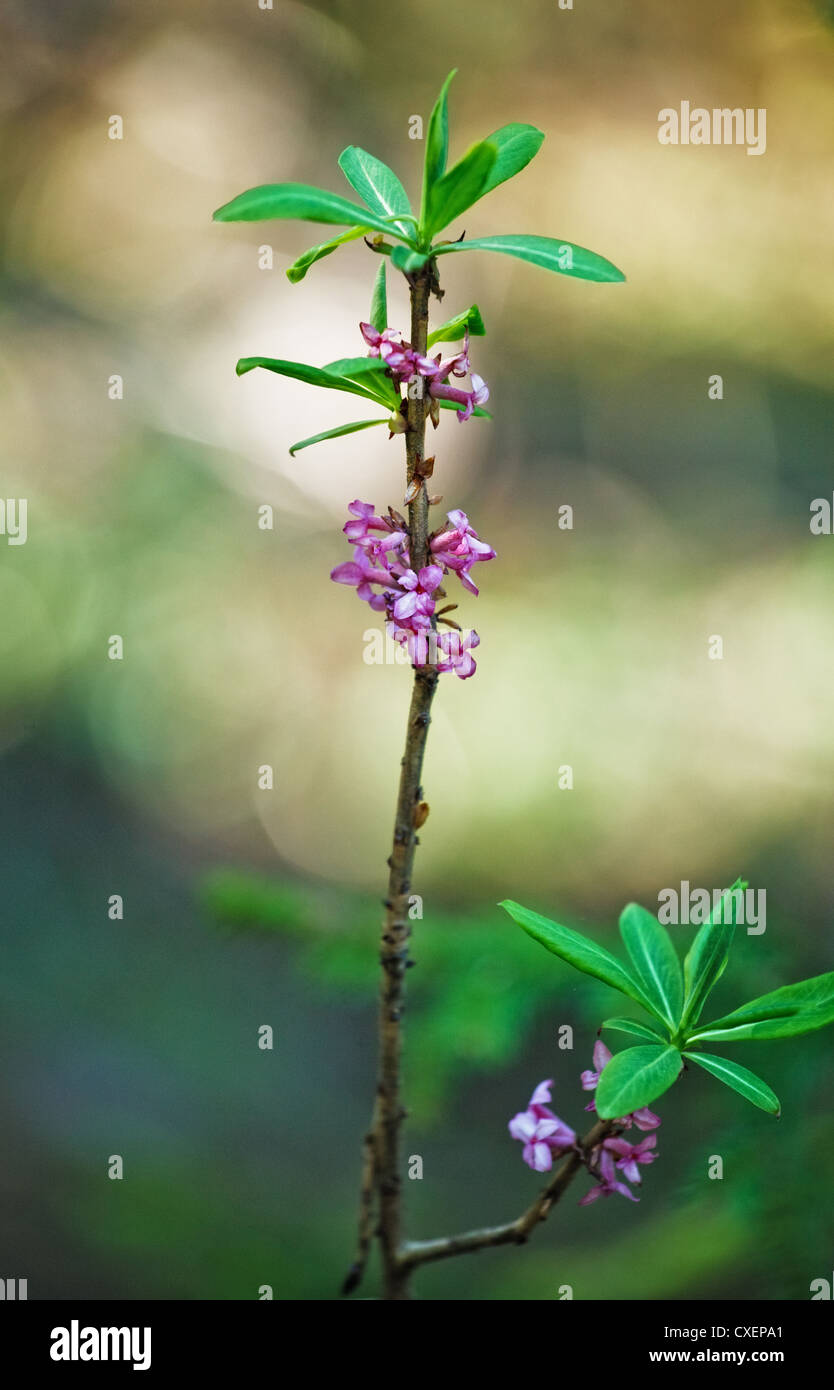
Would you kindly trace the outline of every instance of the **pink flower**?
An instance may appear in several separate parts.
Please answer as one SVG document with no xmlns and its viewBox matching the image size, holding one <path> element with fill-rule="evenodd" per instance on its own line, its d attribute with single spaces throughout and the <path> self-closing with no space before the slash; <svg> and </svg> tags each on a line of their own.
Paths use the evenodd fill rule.
<svg viewBox="0 0 834 1390">
<path fill-rule="evenodd" d="M 429 627 L 436 607 L 433 595 L 443 577 L 443 572 L 439 565 L 432 565 L 422 568 L 417 575 L 412 569 L 406 569 L 399 577 L 400 588 L 407 591 L 394 602 L 392 613 L 395 621 L 401 624 L 410 619 L 409 625 L 413 627 Z"/>
<path fill-rule="evenodd" d="M 475 562 L 489 560 L 496 557 L 496 551 L 485 542 L 481 541 L 469 522 L 467 515 L 462 510 L 458 509 L 446 514 L 451 527 L 433 537 L 429 546 L 433 555 L 446 569 L 457 573 L 464 587 L 477 596 L 479 591 L 467 574 Z"/>
<path fill-rule="evenodd" d="M 407 650 L 412 666 L 416 668 L 431 664 L 437 641 L 436 633 L 430 628 L 414 631 L 389 619 L 386 628 L 389 636 Z"/>
<path fill-rule="evenodd" d="M 437 667 L 440 672 L 453 671 L 461 679 L 466 679 L 475 673 L 476 667 L 475 661 L 470 652 L 480 644 L 480 639 L 476 631 L 472 630 L 467 635 L 452 631 L 438 634 L 438 645 L 439 649 Z"/>
<path fill-rule="evenodd" d="M 445 381 L 450 374 L 461 378 L 471 372 L 469 357 L 469 329 L 465 332 L 464 345 L 461 351 L 445 359 L 439 353 L 432 363 L 433 370 L 428 374 L 438 381 Z"/>
<path fill-rule="evenodd" d="M 385 529 L 381 518 L 374 515 L 373 505 L 356 499 L 348 505 L 348 509 L 356 519 L 348 521 L 343 528 L 344 533 L 349 541 L 356 543 L 367 536 L 369 529 Z"/>
<path fill-rule="evenodd" d="M 388 328 L 381 332 L 375 329 L 371 324 L 362 322 L 360 326 L 360 331 L 370 350 L 368 355 L 374 357 L 386 356 L 402 344 L 402 333 Z"/>
<path fill-rule="evenodd" d="M 660 1118 L 652 1112 L 646 1106 L 633 1112 L 630 1117 L 631 1123 L 643 1132 L 656 1129 L 661 1123 Z"/>
<path fill-rule="evenodd" d="M 640 1200 L 631 1191 L 626 1184 L 617 1180 L 614 1156 L 603 1147 L 599 1154 L 598 1167 L 601 1180 L 599 1184 L 588 1191 L 578 1204 L 587 1206 L 600 1198 L 616 1194 L 621 1195 L 635 1202 Z"/>
<path fill-rule="evenodd" d="M 404 341 L 401 332 L 388 328 L 381 332 L 368 323 L 362 322 L 359 330 L 369 348 L 369 355 L 383 360 L 398 386 L 410 384 L 416 377 L 422 376 L 429 380 L 429 393 L 433 398 L 449 400 L 463 408 L 457 411 L 458 422 L 468 421 L 476 407 L 485 403 L 489 398 L 489 390 L 481 377 L 472 373 L 469 358 L 469 334 L 467 330 L 462 351 L 444 359 L 440 353 L 434 358 L 417 352 L 410 343 Z M 449 375 L 460 377 L 470 374 L 471 390 L 467 391 L 448 385 Z"/>
<path fill-rule="evenodd" d="M 432 375 L 437 369 L 437 364 L 429 357 L 416 353 L 408 343 L 404 342 L 401 332 L 387 328 L 381 333 L 368 323 L 360 323 L 360 330 L 369 348 L 369 356 L 378 357 L 385 361 L 386 365 L 398 384 L 408 384 L 417 375 Z"/>
<path fill-rule="evenodd" d="M 523 1159 L 534 1171 L 543 1172 L 552 1169 L 554 1156 L 559 1156 L 573 1147 L 576 1141 L 576 1134 L 551 1111 L 546 1103 L 551 1099 L 552 1080 L 545 1080 L 537 1086 L 526 1110 L 517 1114 L 508 1124 L 509 1132 L 513 1138 L 523 1143 Z"/>
<path fill-rule="evenodd" d="M 383 585 L 390 589 L 397 589 L 397 579 L 386 567 L 374 565 L 361 548 L 357 547 L 354 551 L 354 559 L 336 566 L 331 572 L 330 576 L 333 581 L 357 588 L 358 597 L 369 604 L 374 611 L 386 611 L 387 601 L 384 593 L 376 594 L 371 586 L 375 584 Z"/>
<path fill-rule="evenodd" d="M 391 638 L 407 649 L 412 665 L 418 667 L 434 665 L 440 673 L 452 671 L 462 679 L 470 677 L 476 671 L 476 663 L 470 651 L 480 644 L 478 633 L 473 630 L 466 634 L 454 631 L 448 632 L 439 632 L 430 627 L 421 627 L 416 631 L 392 621 L 386 627 Z"/>
<path fill-rule="evenodd" d="M 489 390 L 483 379 L 473 372 L 470 377 L 472 390 L 468 392 L 441 382 L 434 378 L 430 383 L 429 394 L 434 398 L 440 400 L 446 400 L 462 406 L 462 410 L 457 411 L 457 418 L 459 423 L 465 422 L 471 417 L 476 407 L 485 404 L 489 398 Z"/>
<path fill-rule="evenodd" d="M 452 631 L 436 630 L 436 593 L 446 572 L 455 572 L 470 591 L 477 595 L 478 590 L 468 577 L 468 571 L 475 562 L 493 558 L 496 552 L 479 538 L 461 509 L 447 513 L 448 527 L 430 540 L 430 563 L 415 573 L 409 558 L 409 538 L 403 517 L 389 508 L 389 516 L 376 515 L 373 504 L 356 499 L 348 505 L 351 515 L 342 530 L 354 546 L 353 559 L 336 566 L 331 572 L 332 581 L 355 587 L 359 597 L 375 611 L 386 613 L 388 634 L 407 649 L 413 666 L 434 665 L 440 673 L 452 671 L 461 679 L 467 679 L 477 670 L 473 652 L 481 640 L 474 630 L 464 634 L 451 623 Z M 372 335 L 377 332 L 364 325 Z"/>
<path fill-rule="evenodd" d="M 618 1156 L 616 1160 L 616 1167 L 622 1170 L 629 1182 L 639 1185 L 642 1181 L 638 1166 L 652 1164 L 658 1156 L 653 1150 L 656 1144 L 656 1135 L 651 1134 L 635 1146 L 622 1137 L 611 1137 L 603 1141 L 603 1149 Z"/>
<path fill-rule="evenodd" d="M 586 1070 L 581 1073 L 580 1079 L 583 1090 L 596 1090 L 602 1070 L 612 1058 L 612 1054 L 603 1041 L 599 1040 L 594 1044 L 593 1055 L 594 1071 Z M 585 1109 L 593 1108 L 590 1106 Z"/>
<path fill-rule="evenodd" d="M 353 513 L 354 519 L 347 522 L 342 530 L 349 541 L 358 546 L 370 556 L 378 557 L 393 549 L 399 550 L 403 548 L 407 539 L 405 532 L 394 528 L 394 524 L 390 519 L 374 515 L 373 505 L 356 499 L 348 505 L 348 510 Z M 374 536 L 370 532 L 381 532 L 383 537 Z"/>
</svg>

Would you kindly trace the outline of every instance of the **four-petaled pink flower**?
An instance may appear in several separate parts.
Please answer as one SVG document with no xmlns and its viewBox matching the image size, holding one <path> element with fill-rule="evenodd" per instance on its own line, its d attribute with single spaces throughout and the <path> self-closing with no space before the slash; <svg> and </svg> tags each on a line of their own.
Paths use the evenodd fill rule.
<svg viewBox="0 0 834 1390">
<path fill-rule="evenodd" d="M 439 355 L 435 360 L 435 370 L 430 374 L 429 395 L 436 400 L 446 400 L 465 408 L 457 411 L 458 422 L 462 423 L 471 417 L 476 407 L 485 404 L 489 398 L 489 391 L 483 379 L 472 371 L 469 359 L 469 331 L 467 327 L 462 351 L 444 360 Z M 448 385 L 449 375 L 459 378 L 470 374 L 472 390 L 467 391 Z"/>
<path fill-rule="evenodd" d="M 465 331 L 463 347 L 461 351 L 445 359 L 438 355 L 435 361 L 435 369 L 433 375 L 442 380 L 451 375 L 458 377 L 463 377 L 471 372 L 471 365 L 469 359 L 470 334 L 468 327 Z"/>
<path fill-rule="evenodd" d="M 422 628 L 430 627 L 436 605 L 433 595 L 443 579 L 443 569 L 437 565 L 430 565 L 420 569 L 419 574 L 408 568 L 399 575 L 399 586 L 407 592 L 393 602 L 393 619 L 401 625 L 408 620 L 411 627 Z"/>
<path fill-rule="evenodd" d="M 396 346 L 402 345 L 402 333 L 388 328 L 380 332 L 369 323 L 360 322 L 360 331 L 369 347 L 368 356 L 379 357 L 385 353 L 386 355 Z"/>
<path fill-rule="evenodd" d="M 468 633 L 464 634 L 453 631 L 438 634 L 438 652 L 437 668 L 440 672 L 453 671 L 461 679 L 466 679 L 475 673 L 477 663 L 470 652 L 480 644 L 480 638 L 474 629 Z"/>
<path fill-rule="evenodd" d="M 376 611 L 386 611 L 388 602 L 384 593 L 375 593 L 371 586 L 378 583 L 390 590 L 397 588 L 397 579 L 385 566 L 375 565 L 360 546 L 354 549 L 354 559 L 336 566 L 331 572 L 331 579 L 335 582 L 357 587 L 358 598 L 368 602 L 371 608 Z"/>
<path fill-rule="evenodd" d="M 479 591 L 468 575 L 473 563 L 489 560 L 496 557 L 496 551 L 479 537 L 462 510 L 456 509 L 446 514 L 452 527 L 434 536 L 429 544 L 432 553 L 447 569 L 456 573 L 464 587 L 477 596 Z"/>
<path fill-rule="evenodd" d="M 635 1202 L 639 1201 L 626 1184 L 616 1179 L 615 1161 L 612 1154 L 603 1148 L 599 1154 L 599 1174 L 601 1181 L 587 1192 L 577 1205 L 583 1206 L 588 1205 L 600 1198 L 616 1194 L 624 1196 L 630 1200 Z"/>
<path fill-rule="evenodd" d="M 380 556 L 391 550 L 402 551 L 407 539 L 406 532 L 397 529 L 390 519 L 374 515 L 374 505 L 356 499 L 347 505 L 354 518 L 346 523 L 342 530 L 349 541 L 358 546 L 369 556 Z M 374 536 L 372 532 L 382 533 L 381 537 Z"/>
<path fill-rule="evenodd" d="M 372 503 L 366 503 L 356 499 L 348 505 L 348 511 L 353 514 L 354 519 L 347 522 L 343 528 L 344 533 L 349 541 L 356 543 L 366 538 L 370 529 L 383 530 L 384 526 L 381 518 L 374 515 L 374 508 Z"/>
<path fill-rule="evenodd" d="M 447 400 L 464 408 L 456 412 L 458 422 L 463 423 L 473 416 L 475 408 L 484 405 L 489 399 L 489 390 L 483 378 L 473 372 L 470 376 L 472 389 L 468 391 L 450 385 L 436 378 L 430 380 L 429 391 L 430 396 L 437 400 Z"/>
<path fill-rule="evenodd" d="M 632 1112 L 629 1118 L 631 1123 L 643 1132 L 656 1129 L 661 1123 L 661 1119 L 646 1106 Z"/>
<path fill-rule="evenodd" d="M 509 1131 L 513 1138 L 523 1143 L 523 1160 L 534 1170 L 540 1172 L 551 1171 L 554 1156 L 560 1156 L 575 1145 L 577 1134 L 551 1111 L 547 1103 L 551 1098 L 552 1080 L 545 1080 L 537 1086 L 526 1110 L 517 1114 L 508 1124 Z"/>
<path fill-rule="evenodd" d="M 656 1134 L 651 1134 L 636 1145 L 621 1137 L 610 1137 L 603 1141 L 603 1149 L 618 1156 L 615 1161 L 617 1168 L 621 1169 L 629 1182 L 639 1185 L 642 1181 L 638 1165 L 650 1165 L 658 1156 L 654 1150 L 656 1143 Z"/>
</svg>

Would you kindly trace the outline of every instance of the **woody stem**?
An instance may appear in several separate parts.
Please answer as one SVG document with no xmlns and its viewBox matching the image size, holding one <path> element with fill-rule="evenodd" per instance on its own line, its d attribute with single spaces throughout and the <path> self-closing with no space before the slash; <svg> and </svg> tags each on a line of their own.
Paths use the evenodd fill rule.
<svg viewBox="0 0 834 1390">
<path fill-rule="evenodd" d="M 378 1020 L 379 1054 L 377 1092 L 371 1131 L 367 1139 L 360 1206 L 360 1234 L 357 1258 L 345 1284 L 346 1293 L 355 1288 L 361 1279 L 368 1251 L 371 1206 L 376 1192 L 379 1221 L 377 1231 L 382 1259 L 384 1300 L 408 1299 L 410 1270 L 399 1257 L 403 1231 L 400 1162 L 400 1135 L 403 1118 L 400 1078 L 406 972 L 410 964 L 408 907 L 417 838 L 417 811 L 422 799 L 421 777 L 432 702 L 439 674 L 435 665 L 415 668 L 400 774 L 380 948 L 381 977 Z M 425 448 L 426 402 L 420 377 L 418 389 L 408 393 L 406 436 L 407 484 L 421 479 Z M 429 293 L 434 284 L 432 267 L 428 266 L 410 278 L 412 347 L 421 355 L 427 351 Z M 428 560 L 428 498 L 424 480 L 409 504 L 409 555 L 411 568 L 418 572 Z"/>
</svg>

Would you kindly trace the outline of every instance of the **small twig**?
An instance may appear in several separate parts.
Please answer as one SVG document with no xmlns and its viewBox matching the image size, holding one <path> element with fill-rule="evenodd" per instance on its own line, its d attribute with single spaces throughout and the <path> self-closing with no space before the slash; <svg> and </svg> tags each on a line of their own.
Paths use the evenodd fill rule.
<svg viewBox="0 0 834 1390">
<path fill-rule="evenodd" d="M 355 1258 L 341 1287 L 342 1295 L 347 1296 L 359 1286 L 365 1270 L 373 1236 L 375 1179 L 376 1175 L 376 1163 L 375 1132 L 377 1120 L 377 1108 L 375 1104 L 370 1127 L 363 1141 L 363 1149 L 357 1249 Z"/>
<path fill-rule="evenodd" d="M 591 1152 L 615 1128 L 614 1121 L 600 1120 L 583 1139 L 532 1204 L 514 1221 L 501 1226 L 480 1228 L 455 1236 L 428 1241 L 406 1243 L 400 1250 L 400 1262 L 403 1268 L 412 1269 L 425 1263 L 506 1244 L 522 1244 L 526 1241 L 539 1222 L 545 1220 L 553 1206 L 558 1202 L 578 1171 L 588 1163 Z"/>
</svg>

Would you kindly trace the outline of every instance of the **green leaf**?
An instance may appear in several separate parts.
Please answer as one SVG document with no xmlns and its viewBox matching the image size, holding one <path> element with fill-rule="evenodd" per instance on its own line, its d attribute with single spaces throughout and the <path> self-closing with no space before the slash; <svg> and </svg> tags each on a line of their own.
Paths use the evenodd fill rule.
<svg viewBox="0 0 834 1390">
<path fill-rule="evenodd" d="M 380 264 L 375 278 L 371 301 L 370 316 L 369 321 L 378 332 L 382 332 L 388 327 L 387 295 L 386 280 L 386 264 L 383 259 Z"/>
<path fill-rule="evenodd" d="M 341 225 L 370 227 L 397 236 L 401 235 L 391 221 L 337 195 L 315 187 L 294 183 L 259 185 L 243 193 L 213 213 L 213 220 L 221 222 L 279 219 L 295 219 Z"/>
<path fill-rule="evenodd" d="M 697 1022 L 707 997 L 726 967 L 733 938 L 739 905 L 734 893 L 745 886 L 740 878 L 722 896 L 697 933 L 684 962 L 684 1003 L 680 1025 L 684 1029 Z"/>
<path fill-rule="evenodd" d="M 370 375 L 379 377 L 386 381 L 390 379 L 386 375 L 387 369 L 384 362 L 381 358 L 363 355 L 361 356 L 342 359 L 338 359 L 326 364 L 322 370 L 341 376 L 353 377 Z"/>
<path fill-rule="evenodd" d="M 425 157 L 420 219 L 421 227 L 424 226 L 430 193 L 434 185 L 444 174 L 448 156 L 449 131 L 448 126 L 448 88 L 458 69 L 453 69 L 446 78 L 430 116 L 426 136 Z"/>
<path fill-rule="evenodd" d="M 441 409 L 452 410 L 460 414 L 460 407 L 454 402 L 440 399 L 437 403 Z M 477 406 L 473 411 L 473 416 L 492 419 L 492 414 L 484 408 Z"/>
<path fill-rule="evenodd" d="M 781 987 L 742 1006 L 719 1019 L 698 1027 L 691 1040 L 741 1041 L 752 1039 L 767 1040 L 801 1035 L 815 1030 L 834 1022 L 834 971 L 798 983 Z"/>
<path fill-rule="evenodd" d="M 434 184 L 429 195 L 427 211 L 421 228 L 426 237 L 430 238 L 448 225 L 479 199 L 488 176 L 498 157 L 497 147 L 487 142 L 482 142 L 471 147 L 459 162 Z"/>
<path fill-rule="evenodd" d="M 608 260 L 579 246 L 551 238 L 531 235 L 512 234 L 478 238 L 466 241 L 441 244 L 433 248 L 433 254 L 439 255 L 471 250 L 485 250 L 514 256 L 549 270 L 576 278 L 599 282 L 618 282 L 626 280 L 624 274 Z"/>
<path fill-rule="evenodd" d="M 410 238 L 412 233 L 407 224 L 401 220 L 403 215 L 414 220 L 406 191 L 396 174 L 379 159 L 358 147 L 350 146 L 343 151 L 337 162 L 349 184 L 372 211 L 383 217 L 396 218 L 392 225 L 406 238 Z"/>
<path fill-rule="evenodd" d="M 680 1020 L 683 1002 L 683 981 L 680 962 L 669 934 L 654 915 L 636 903 L 625 906 L 619 922 L 621 935 L 636 973 L 647 993 L 673 1033 Z"/>
<path fill-rule="evenodd" d="M 744 1097 L 754 1105 L 778 1117 L 781 1111 L 781 1106 L 777 1097 L 768 1085 L 749 1069 L 720 1057 L 703 1053 L 685 1051 L 684 1056 L 693 1061 Z"/>
<path fill-rule="evenodd" d="M 622 1032 L 644 1038 L 652 1042 L 659 1041 L 665 1044 L 669 1041 L 662 1031 L 652 1025 L 625 1018 L 616 1017 L 604 1021 L 601 1028 Z"/>
<path fill-rule="evenodd" d="M 355 383 L 368 391 L 373 392 L 381 404 L 391 408 L 399 408 L 401 397 L 398 389 L 388 374 L 383 359 L 366 356 L 354 358 L 341 359 L 325 364 L 324 370 L 329 374 Z"/>
<path fill-rule="evenodd" d="M 512 123 L 500 128 L 487 137 L 487 142 L 496 146 L 498 151 L 498 156 L 481 192 L 481 197 L 491 190 L 520 172 L 536 155 L 544 140 L 544 134 L 534 126 L 526 124 Z"/>
<path fill-rule="evenodd" d="M 616 1055 L 604 1066 L 595 1095 L 596 1112 L 600 1119 L 613 1119 L 649 1105 L 674 1084 L 682 1069 L 681 1053 L 671 1045 L 632 1046 Z"/>
<path fill-rule="evenodd" d="M 411 273 L 422 268 L 430 258 L 430 253 L 424 253 L 413 251 L 403 246 L 395 246 L 392 251 L 391 256 L 392 264 L 405 273 Z"/>
<path fill-rule="evenodd" d="M 577 969 L 602 981 L 636 1001 L 656 1017 L 660 1017 L 641 987 L 624 965 L 596 942 L 573 930 L 560 925 L 510 900 L 499 903 L 526 932 L 546 948 Z"/>
<path fill-rule="evenodd" d="M 379 404 L 384 404 L 376 390 L 360 384 L 348 378 L 343 374 L 335 374 L 326 369 L 321 369 L 303 363 L 263 357 L 253 357 L 238 360 L 236 371 L 238 377 L 256 368 L 263 368 L 282 376 L 302 381 L 315 386 L 344 391 L 370 399 Z M 379 359 L 368 359 L 375 362 Z"/>
<path fill-rule="evenodd" d="M 375 425 L 388 424 L 388 418 L 362 421 L 345 424 L 307 438 L 290 446 L 289 453 L 293 456 L 299 451 L 308 447 L 327 440 L 343 436 L 366 429 Z"/>
<path fill-rule="evenodd" d="M 348 232 L 312 247 L 296 260 L 286 271 L 287 278 L 294 284 L 303 280 L 310 266 L 319 260 L 331 254 L 342 245 L 361 237 L 372 229 L 367 226 L 352 227 Z"/>
<path fill-rule="evenodd" d="M 429 348 L 439 342 L 456 342 L 462 340 L 465 335 L 467 328 L 471 336 L 484 336 L 486 332 L 483 320 L 478 305 L 473 305 L 436 329 L 429 334 L 427 344 Z"/>
</svg>

